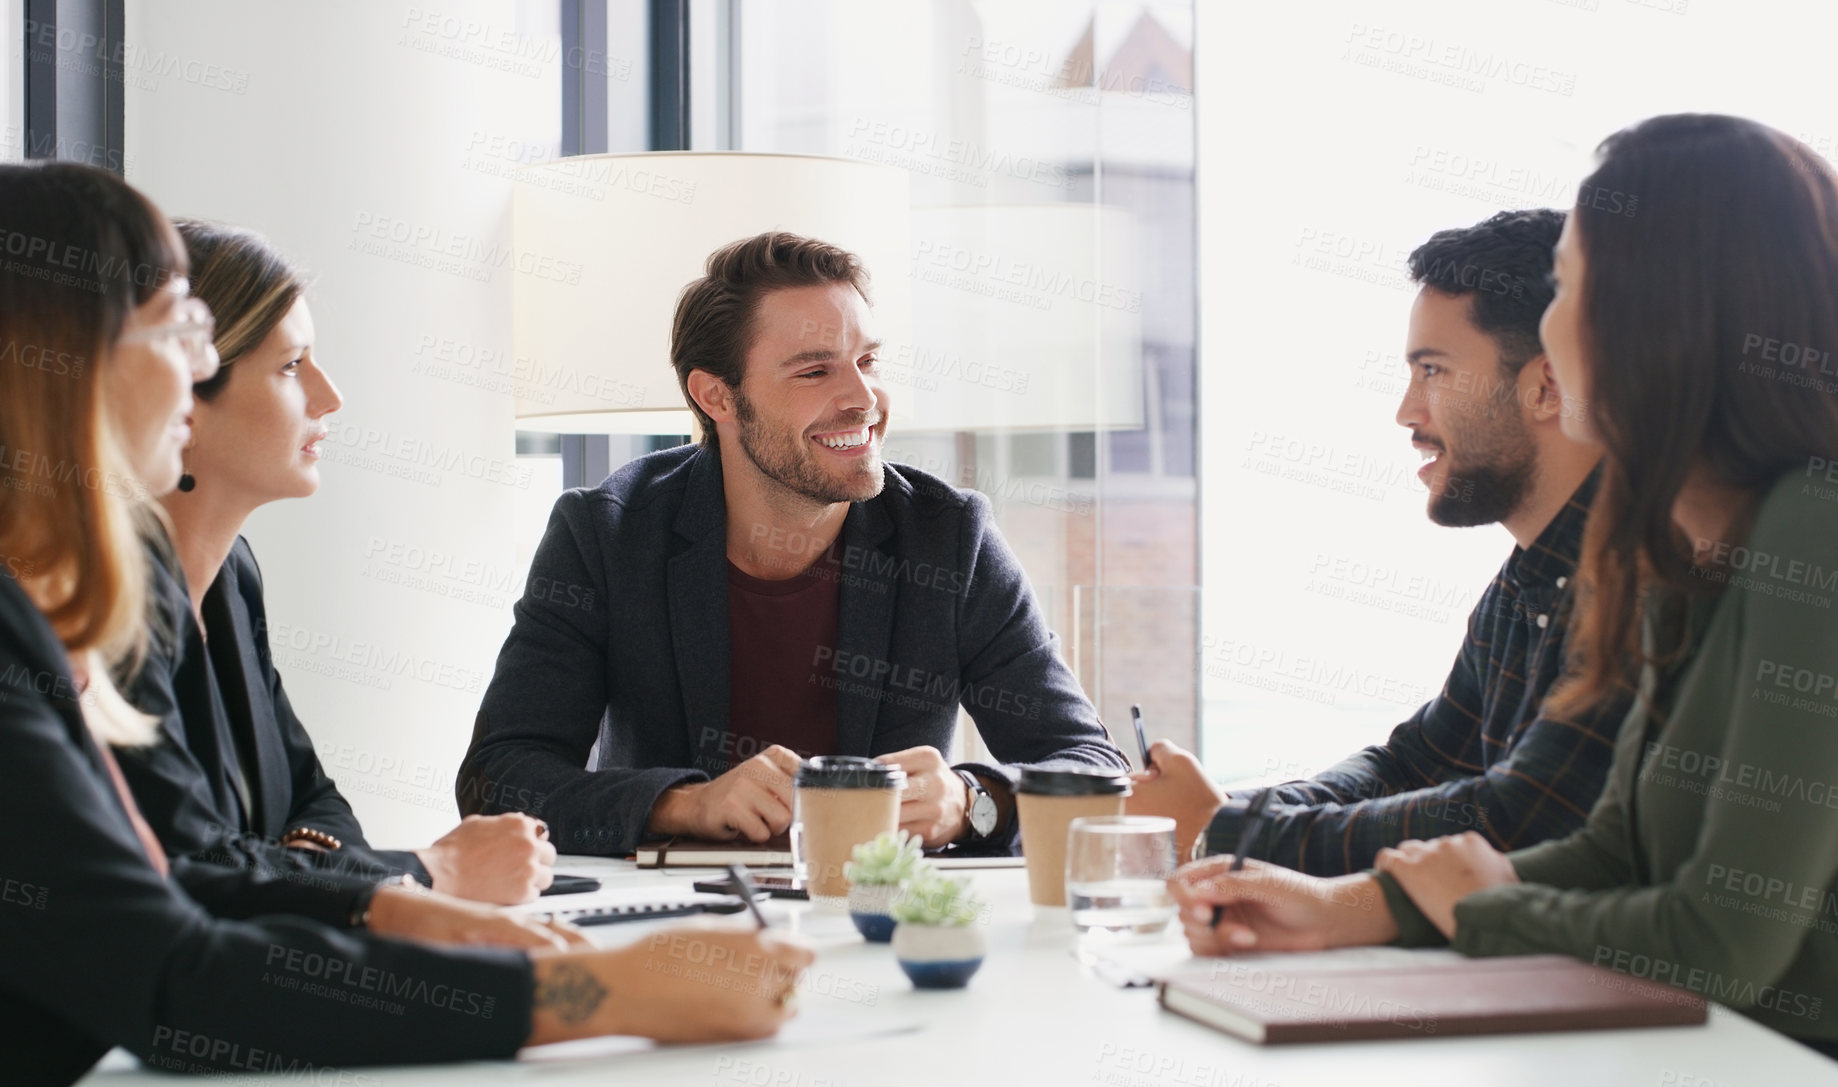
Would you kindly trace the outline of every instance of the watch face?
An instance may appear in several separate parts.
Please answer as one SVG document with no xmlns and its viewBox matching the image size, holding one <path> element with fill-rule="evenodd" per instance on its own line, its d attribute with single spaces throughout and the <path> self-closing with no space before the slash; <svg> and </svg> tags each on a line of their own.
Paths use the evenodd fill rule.
<svg viewBox="0 0 1838 1087">
<path fill-rule="evenodd" d="M 976 798 L 971 807 L 970 820 L 973 829 L 980 835 L 987 835 L 992 832 L 997 821 L 996 806 L 993 799 L 984 794 Z"/>
</svg>

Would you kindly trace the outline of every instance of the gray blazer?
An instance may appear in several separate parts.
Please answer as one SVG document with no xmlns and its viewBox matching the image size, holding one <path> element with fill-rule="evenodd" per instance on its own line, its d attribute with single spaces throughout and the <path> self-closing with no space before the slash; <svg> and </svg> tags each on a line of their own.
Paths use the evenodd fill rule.
<svg viewBox="0 0 1838 1087">
<path fill-rule="evenodd" d="M 555 506 L 477 718 L 455 786 L 461 813 L 526 812 L 544 819 L 561 852 L 616 854 L 636 849 L 658 794 L 676 784 L 706 780 L 754 753 L 738 747 L 728 728 L 730 692 L 725 498 L 717 449 L 686 446 L 649 455 L 625 466 L 596 488 L 566 491 Z M 839 645 L 831 666 L 838 698 L 837 754 L 876 755 L 923 745 L 949 750 L 960 704 L 968 711 L 995 757 L 1005 764 L 1073 763 L 1120 769 L 1127 767 L 1062 658 L 1019 565 L 996 529 L 987 499 L 910 468 L 888 465 L 881 495 L 852 505 L 842 531 Z"/>
</svg>

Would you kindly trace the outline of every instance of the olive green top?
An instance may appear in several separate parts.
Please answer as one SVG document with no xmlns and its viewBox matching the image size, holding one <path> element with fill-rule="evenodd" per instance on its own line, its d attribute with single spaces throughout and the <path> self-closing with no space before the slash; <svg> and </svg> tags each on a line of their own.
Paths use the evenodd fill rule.
<svg viewBox="0 0 1838 1087">
<path fill-rule="evenodd" d="M 1838 530 L 1838 495 L 1793 472 L 1772 488 L 1743 547 L 1725 549 L 1725 564 L 1704 575 L 1724 582 L 1718 596 L 1697 598 L 1685 618 L 1695 650 L 1669 667 L 1644 669 L 1639 699 L 1620 731 L 1609 781 L 1581 831 L 1508 854 L 1521 882 L 1475 892 L 1457 904 L 1455 948 L 1471 956 L 1557 953 L 1690 989 L 1791 1036 L 1838 1040 L 1838 1006 L 1825 1013 L 1825 997 L 1838 995 Z M 1379 876 L 1405 945 L 1441 942 L 1440 935 L 1390 878 Z M 1648 622 L 1647 644 L 1672 644 L 1666 625 Z"/>
</svg>

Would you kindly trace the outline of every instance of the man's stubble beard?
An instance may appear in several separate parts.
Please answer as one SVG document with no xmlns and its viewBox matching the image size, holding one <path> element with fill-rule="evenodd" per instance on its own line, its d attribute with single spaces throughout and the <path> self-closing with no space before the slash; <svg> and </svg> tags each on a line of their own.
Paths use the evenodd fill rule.
<svg viewBox="0 0 1838 1087">
<path fill-rule="evenodd" d="M 835 479 L 823 471 L 817 460 L 819 454 L 807 448 L 801 435 L 788 440 L 762 424 L 750 400 L 736 388 L 736 416 L 741 450 L 761 474 L 792 494 L 811 502 L 825 505 L 846 502 L 862 501 L 876 497 L 885 485 L 880 452 L 873 448 L 874 436 L 869 437 L 871 448 L 862 458 L 862 471 L 852 487 Z"/>
<path fill-rule="evenodd" d="M 1473 527 L 1501 522 L 1516 513 L 1531 492 L 1537 473 L 1537 450 L 1528 427 L 1510 406 L 1470 434 L 1461 427 L 1453 428 L 1450 437 L 1461 440 L 1464 464 L 1454 464 L 1454 449 L 1445 438 L 1443 457 L 1451 462 L 1440 492 L 1429 497 L 1428 514 L 1433 523 L 1448 527 Z M 1481 463 L 1470 467 L 1475 457 L 1485 457 Z"/>
</svg>

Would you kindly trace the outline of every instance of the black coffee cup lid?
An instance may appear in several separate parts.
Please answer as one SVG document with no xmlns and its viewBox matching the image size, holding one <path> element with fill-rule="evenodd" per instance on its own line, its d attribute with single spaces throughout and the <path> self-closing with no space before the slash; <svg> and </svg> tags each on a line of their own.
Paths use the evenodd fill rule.
<svg viewBox="0 0 1838 1087">
<path fill-rule="evenodd" d="M 843 789 L 892 789 L 902 787 L 906 778 L 905 770 L 866 758 L 854 756 L 819 756 L 803 761 L 795 780 L 797 786 Z"/>
<path fill-rule="evenodd" d="M 1025 794 L 1049 796 L 1077 796 L 1120 795 L 1130 792 L 1130 784 L 1127 776 L 1112 771 L 1036 768 L 1030 767 L 1021 769 L 1017 791 Z"/>
</svg>

